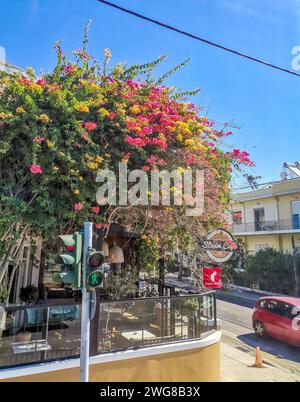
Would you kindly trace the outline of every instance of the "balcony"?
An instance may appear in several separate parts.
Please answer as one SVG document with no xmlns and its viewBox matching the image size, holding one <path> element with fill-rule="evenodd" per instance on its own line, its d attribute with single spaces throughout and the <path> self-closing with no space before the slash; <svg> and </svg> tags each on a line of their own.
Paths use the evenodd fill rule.
<svg viewBox="0 0 300 402">
<path fill-rule="evenodd" d="M 242 223 L 233 223 L 231 226 L 231 231 L 234 235 L 249 234 L 256 234 L 278 232 L 284 232 L 282 233 L 296 232 L 300 231 L 300 225 L 299 221 L 295 220 L 285 219 L 287 220 L 267 221 L 254 222 Z"/>
<path fill-rule="evenodd" d="M 91 356 L 98 356 L 112 352 L 174 344 L 207 338 L 217 330 L 215 292 L 208 292 L 202 294 L 183 296 L 147 298 L 118 301 L 100 301 L 91 324 L 91 331 L 90 348 Z M 43 305 L 32 306 L 0 307 L 0 369 L 24 366 L 29 364 L 69 359 L 78 357 L 80 352 L 80 327 L 81 305 L 77 304 L 47 306 Z"/>
</svg>

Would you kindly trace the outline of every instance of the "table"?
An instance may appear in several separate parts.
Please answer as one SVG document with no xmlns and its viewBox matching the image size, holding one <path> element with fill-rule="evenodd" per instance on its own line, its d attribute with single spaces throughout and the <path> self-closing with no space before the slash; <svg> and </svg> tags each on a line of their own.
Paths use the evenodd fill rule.
<svg viewBox="0 0 300 402">
<path fill-rule="evenodd" d="M 35 352 L 51 350 L 52 348 L 48 343 L 46 340 L 37 340 L 39 341 L 20 342 L 12 343 L 11 345 L 14 353 L 20 353 Z"/>
<path fill-rule="evenodd" d="M 135 331 L 128 331 L 122 332 L 122 336 L 128 340 L 131 341 L 140 341 L 144 339 L 155 338 L 156 336 L 156 335 L 146 330 L 139 330 Z"/>
</svg>

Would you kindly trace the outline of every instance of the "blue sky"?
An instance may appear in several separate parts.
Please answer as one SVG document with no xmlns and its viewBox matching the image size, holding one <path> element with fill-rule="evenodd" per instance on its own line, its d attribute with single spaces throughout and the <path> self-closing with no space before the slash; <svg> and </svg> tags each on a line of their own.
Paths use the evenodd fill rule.
<svg viewBox="0 0 300 402">
<path fill-rule="evenodd" d="M 208 116 L 220 122 L 233 121 L 241 127 L 230 140 L 234 145 L 248 151 L 257 165 L 252 174 L 263 176 L 263 180 L 278 179 L 283 162 L 300 160 L 299 150 L 300 146 L 300 78 L 266 68 L 137 19 L 103 5 L 94 0 L 14 0 L 1 5 L 0 46 L 5 46 L 8 61 L 21 67 L 33 66 L 37 71 L 51 69 L 56 61 L 52 42 L 64 39 L 64 49 L 68 52 L 81 46 L 84 25 L 91 17 L 93 21 L 90 33 L 90 45 L 89 52 L 98 58 L 102 57 L 104 48 L 110 48 L 113 54 L 112 62 L 125 61 L 132 63 L 141 63 L 152 60 L 163 54 L 169 55 L 167 61 L 158 69 L 157 76 L 189 56 L 193 58 L 189 65 L 169 79 L 167 83 L 185 90 L 201 87 L 201 92 L 192 101 L 202 105 Z M 300 0 L 114 0 L 119 4 L 153 17 L 209 39 L 291 69 L 292 48 L 300 43 Z"/>
</svg>

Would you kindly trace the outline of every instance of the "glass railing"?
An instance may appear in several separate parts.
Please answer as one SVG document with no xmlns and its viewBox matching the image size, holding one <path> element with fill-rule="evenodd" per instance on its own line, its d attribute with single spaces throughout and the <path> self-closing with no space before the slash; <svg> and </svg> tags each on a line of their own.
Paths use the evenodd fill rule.
<svg viewBox="0 0 300 402">
<path fill-rule="evenodd" d="M 180 341 L 185 341 L 203 338 L 216 329 L 215 294 L 212 292 L 207 294 L 188 296 L 162 297 L 155 298 L 135 299 L 130 301 L 108 302 L 101 302 L 99 312 L 98 339 L 98 353 L 102 352 L 158 345 L 165 343 L 172 343 Z"/>
<path fill-rule="evenodd" d="M 215 293 L 210 292 L 198 295 L 133 299 L 123 301 L 100 301 L 91 324 L 90 350 L 92 355 L 135 348 L 200 339 L 208 335 L 217 328 Z M 17 366 L 48 361 L 78 357 L 80 353 L 80 338 L 81 306 L 77 304 L 67 304 L 69 305 L 33 306 L 0 307 L 0 369 Z"/>
<path fill-rule="evenodd" d="M 80 352 L 80 306 L 73 304 L 69 305 L 37 306 L 0 308 L 0 368 L 59 359 L 77 356 Z"/>
</svg>

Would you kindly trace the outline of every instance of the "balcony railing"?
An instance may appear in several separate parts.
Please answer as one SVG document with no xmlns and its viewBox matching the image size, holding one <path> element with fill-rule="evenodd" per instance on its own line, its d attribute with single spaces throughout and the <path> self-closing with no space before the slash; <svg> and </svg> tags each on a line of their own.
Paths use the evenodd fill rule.
<svg viewBox="0 0 300 402">
<path fill-rule="evenodd" d="M 149 346 L 201 339 L 217 329 L 215 292 L 210 292 L 196 295 L 134 299 L 123 301 L 102 301 L 98 304 L 96 312 L 91 324 L 91 355 Z M 81 306 L 77 304 L 70 305 L 18 307 L 0 308 L 0 369 L 16 366 L 74 357 L 78 357 L 80 350 L 80 316 Z"/>
<path fill-rule="evenodd" d="M 286 220 L 271 221 L 240 223 L 235 223 L 231 225 L 231 230 L 233 234 L 237 233 L 258 232 L 282 231 L 289 230 L 300 230 L 300 222 L 294 221 L 288 219 Z"/>
</svg>

